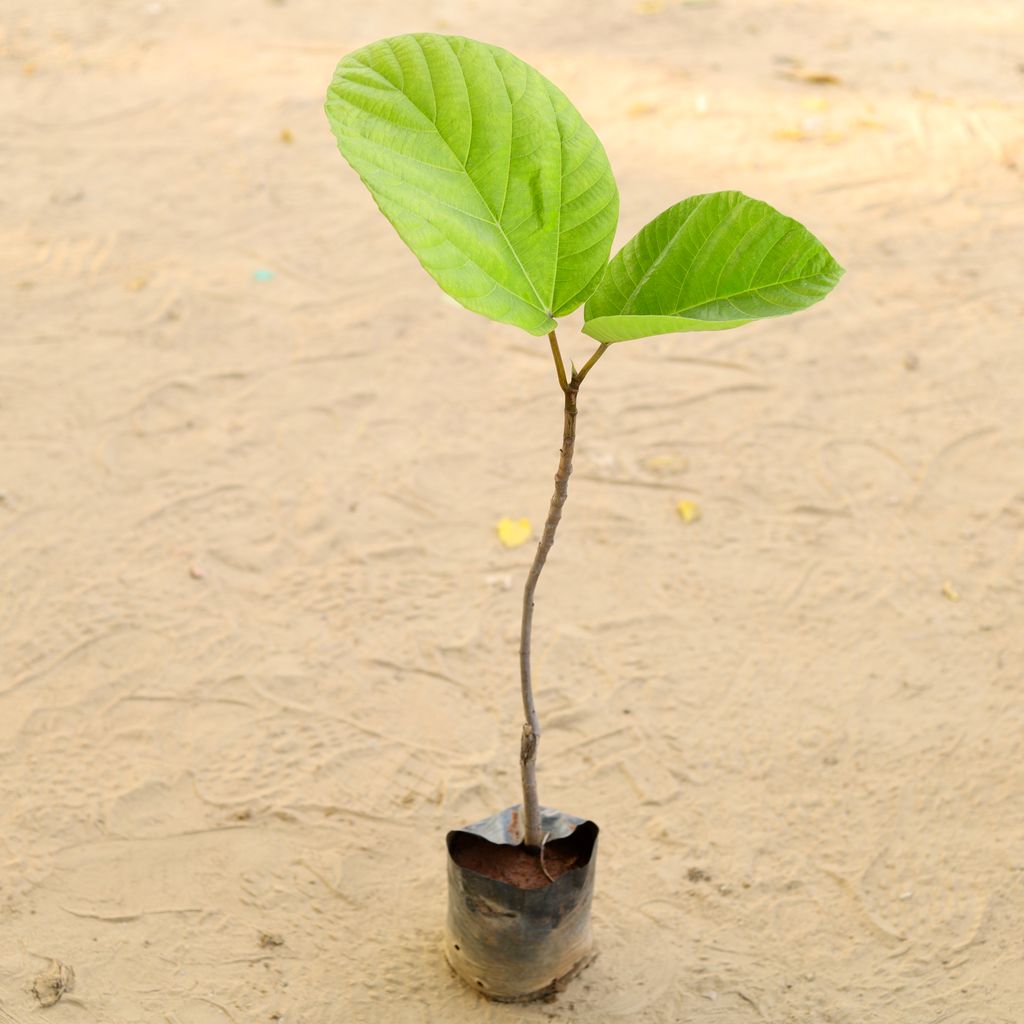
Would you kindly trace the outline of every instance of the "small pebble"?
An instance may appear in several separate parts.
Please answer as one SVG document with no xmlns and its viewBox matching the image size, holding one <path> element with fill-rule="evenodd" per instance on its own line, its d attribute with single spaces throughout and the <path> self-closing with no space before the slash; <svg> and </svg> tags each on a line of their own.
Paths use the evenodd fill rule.
<svg viewBox="0 0 1024 1024">
<path fill-rule="evenodd" d="M 72 967 L 54 959 L 46 970 L 37 976 L 33 983 L 32 992 L 41 1007 L 51 1007 L 60 1001 L 65 992 L 73 991 L 75 986 L 75 973 Z"/>
</svg>

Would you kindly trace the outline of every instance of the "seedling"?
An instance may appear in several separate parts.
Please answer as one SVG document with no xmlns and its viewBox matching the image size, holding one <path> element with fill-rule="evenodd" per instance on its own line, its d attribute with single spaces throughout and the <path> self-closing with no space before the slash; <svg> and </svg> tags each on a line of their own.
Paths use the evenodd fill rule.
<svg viewBox="0 0 1024 1024">
<path fill-rule="evenodd" d="M 808 229 L 764 203 L 731 190 L 686 198 L 655 217 L 608 262 L 620 208 L 618 190 L 603 145 L 562 92 L 534 69 L 502 48 L 460 37 L 416 33 L 378 41 L 342 59 L 327 93 L 326 112 L 341 153 L 360 176 L 382 212 L 440 287 L 466 309 L 548 340 L 564 407 L 562 445 L 548 515 L 524 589 L 520 641 L 520 678 L 524 712 L 520 756 L 526 849 L 542 852 L 544 842 L 535 766 L 541 730 L 532 687 L 531 654 L 534 594 L 566 502 L 575 446 L 578 392 L 588 376 L 612 345 L 659 334 L 730 329 L 804 309 L 826 297 L 844 271 Z M 559 319 L 585 303 L 583 332 L 599 344 L 581 368 L 565 367 L 556 334 Z"/>
</svg>

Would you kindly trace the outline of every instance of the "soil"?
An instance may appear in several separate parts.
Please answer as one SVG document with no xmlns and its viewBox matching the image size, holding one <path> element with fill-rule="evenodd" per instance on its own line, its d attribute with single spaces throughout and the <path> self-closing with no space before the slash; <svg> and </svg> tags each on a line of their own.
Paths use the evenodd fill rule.
<svg viewBox="0 0 1024 1024">
<path fill-rule="evenodd" d="M 539 851 L 525 847 L 491 843 L 479 837 L 467 837 L 453 852 L 453 859 L 461 866 L 490 878 L 508 883 L 521 889 L 539 889 L 548 885 L 579 864 L 579 857 L 572 843 L 572 836 L 545 844 L 542 864 Z"/>
<path fill-rule="evenodd" d="M 489 849 L 482 846 L 464 850 L 457 862 L 462 866 L 493 879 L 506 882 L 520 889 L 536 889 L 545 887 L 575 866 L 577 862 L 575 855 L 546 847 L 542 868 L 539 852 L 520 846 L 491 845 Z"/>
<path fill-rule="evenodd" d="M 1024 26 L 1020 0 L 518 0 L 216 0 L 3 0 L 0 42 L 0 1020 L 40 1021 L 33 981 L 56 960 L 74 966 L 77 987 L 48 1012 L 63 1024 L 382 1024 L 759 1024 L 1020 1024 L 1024 1019 L 1024 447 L 1021 240 L 1024 236 Z M 508 47 L 566 92 L 603 141 L 621 190 L 619 245 L 671 203 L 712 189 L 741 189 L 804 221 L 848 270 L 833 295 L 807 312 L 733 330 L 613 345 L 580 390 L 575 469 L 559 534 L 537 593 L 534 640 L 541 801 L 602 826 L 593 918 L 600 959 L 552 1005 L 496 1008 L 454 980 L 442 957 L 447 833 L 518 802 L 521 719 L 517 657 L 521 589 L 534 549 L 501 545 L 499 520 L 544 522 L 560 447 L 563 407 L 546 340 L 478 318 L 444 299 L 337 153 L 322 107 L 337 58 L 374 39 L 412 29 L 466 34 Z M 593 350 L 573 314 L 558 329 L 564 356 L 582 366 Z"/>
</svg>

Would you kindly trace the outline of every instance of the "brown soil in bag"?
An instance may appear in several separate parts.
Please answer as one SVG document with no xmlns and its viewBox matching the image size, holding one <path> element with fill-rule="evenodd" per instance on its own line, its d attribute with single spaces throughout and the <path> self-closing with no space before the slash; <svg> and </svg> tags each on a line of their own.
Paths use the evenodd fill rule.
<svg viewBox="0 0 1024 1024">
<path fill-rule="evenodd" d="M 508 883 L 522 889 L 538 889 L 550 884 L 581 862 L 571 837 L 546 844 L 544 848 L 543 869 L 538 853 L 521 846 L 494 844 L 480 837 L 465 835 L 452 852 L 453 859 L 461 866 L 490 878 Z"/>
</svg>

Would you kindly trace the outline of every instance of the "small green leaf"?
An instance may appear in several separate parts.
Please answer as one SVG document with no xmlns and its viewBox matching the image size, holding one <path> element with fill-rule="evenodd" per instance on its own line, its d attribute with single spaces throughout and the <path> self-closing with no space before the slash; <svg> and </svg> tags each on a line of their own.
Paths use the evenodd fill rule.
<svg viewBox="0 0 1024 1024">
<path fill-rule="evenodd" d="M 666 333 L 730 329 L 767 317 L 781 316 L 804 309 L 826 297 L 844 271 L 809 230 L 767 204 L 733 191 L 695 196 L 673 206 L 650 222 L 614 256 L 601 283 L 586 304 L 584 332 L 604 344 Z"/>
<path fill-rule="evenodd" d="M 602 144 L 565 96 L 539 73 L 503 49 L 460 37 L 416 33 L 378 41 L 341 60 L 328 91 L 325 109 L 341 153 L 361 177 L 384 214 L 443 290 L 470 310 L 541 336 L 556 327 L 554 318 L 573 311 L 594 291 L 606 267 L 618 216 L 618 191 Z"/>
</svg>

